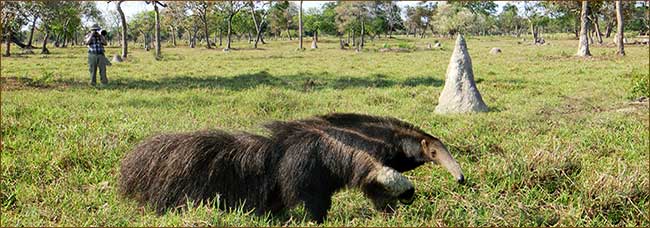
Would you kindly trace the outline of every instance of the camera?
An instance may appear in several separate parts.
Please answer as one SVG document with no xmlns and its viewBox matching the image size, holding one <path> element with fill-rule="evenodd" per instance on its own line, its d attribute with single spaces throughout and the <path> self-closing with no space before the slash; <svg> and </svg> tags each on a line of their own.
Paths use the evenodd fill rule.
<svg viewBox="0 0 650 228">
<path fill-rule="evenodd" d="M 103 36 L 107 36 L 108 34 L 106 30 L 100 30 L 98 31 L 93 31 L 93 36 L 97 36 L 99 35 Z"/>
</svg>

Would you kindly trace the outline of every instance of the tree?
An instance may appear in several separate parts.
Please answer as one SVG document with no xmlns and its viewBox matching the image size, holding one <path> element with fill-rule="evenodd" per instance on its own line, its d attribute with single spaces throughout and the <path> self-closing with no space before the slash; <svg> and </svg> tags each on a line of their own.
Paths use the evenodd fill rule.
<svg viewBox="0 0 650 228">
<path fill-rule="evenodd" d="M 285 27 L 289 25 L 290 21 L 288 19 L 285 15 L 290 5 L 288 1 L 281 1 L 270 7 L 269 11 L 269 24 L 272 32 L 274 36 L 281 35 L 282 31 Z M 288 34 L 289 39 L 291 34 Z M 285 29 L 289 32 L 288 28 Z"/>
<path fill-rule="evenodd" d="M 625 56 L 624 45 L 624 26 L 621 0 L 617 0 L 615 4 L 616 4 L 616 8 L 617 28 L 617 32 L 616 36 L 617 44 L 617 54 L 621 56 Z"/>
<path fill-rule="evenodd" d="M 413 20 L 412 24 L 420 29 L 420 38 L 424 38 L 427 28 L 429 28 L 434 12 L 437 8 L 437 4 L 430 3 L 426 4 L 421 2 L 413 8 L 411 10 L 411 14 L 408 20 Z"/>
<path fill-rule="evenodd" d="M 87 18 L 96 21 L 101 21 L 100 12 L 96 7 L 94 2 L 55 1 L 54 1 L 46 1 L 42 2 L 37 2 L 39 11 L 39 15 L 41 19 L 41 28 L 46 33 L 41 52 L 43 54 L 49 54 L 49 50 L 47 48 L 47 43 L 51 33 L 55 33 L 55 46 L 59 46 L 61 44 L 65 47 L 69 39 L 71 39 L 75 31 L 81 29 L 81 18 Z"/>
<path fill-rule="evenodd" d="M 589 5 L 588 1 L 584 0 L 582 1 L 581 22 L 581 26 L 579 44 L 577 55 L 582 57 L 591 56 L 591 54 L 589 50 L 589 44 L 587 34 L 588 36 L 589 26 L 589 21 L 588 17 L 589 13 Z"/>
<path fill-rule="evenodd" d="M 256 10 L 256 3 L 251 0 L 248 4 L 251 14 L 251 16 L 255 25 L 256 32 L 256 36 L 254 44 L 254 48 L 256 49 L 260 40 L 264 45 L 265 43 L 262 36 L 263 32 L 263 28 L 265 27 L 267 16 L 269 12 L 269 10 L 265 10 L 264 7 L 266 6 L 270 6 L 272 3 L 272 1 L 269 1 L 268 4 L 263 2 L 259 5 L 261 5 L 260 10 Z M 260 15 L 260 20 L 258 24 L 257 16 L 258 12 Z"/>
<path fill-rule="evenodd" d="M 444 4 L 439 6 L 437 10 L 437 14 L 440 19 L 436 21 L 437 26 L 440 31 L 447 34 L 451 36 L 455 35 L 458 33 L 464 33 L 472 30 L 472 26 L 476 19 L 476 16 L 468 9 L 459 5 L 451 4 Z"/>
<path fill-rule="evenodd" d="M 336 20 L 337 16 L 336 9 L 336 3 L 332 2 L 329 2 L 322 5 L 322 11 L 319 22 L 319 31 L 323 33 L 328 34 L 334 35 L 337 34 L 337 27 Z"/>
<path fill-rule="evenodd" d="M 223 46 L 223 35 L 226 31 L 228 27 L 227 19 L 227 15 L 223 12 L 221 12 L 217 7 L 217 10 L 212 11 L 214 12 L 210 15 L 210 20 L 214 22 L 212 27 L 214 32 L 219 34 L 215 36 L 215 46 L 218 38 L 218 46 Z"/>
<path fill-rule="evenodd" d="M 220 2 L 216 3 L 217 8 L 222 12 L 223 12 L 226 17 L 227 25 L 228 25 L 227 36 L 227 43 L 226 48 L 227 50 L 231 49 L 232 24 L 233 18 L 245 5 L 241 2 L 237 1 L 228 1 L 226 2 Z"/>
<path fill-rule="evenodd" d="M 1 1 L 0 5 L 2 8 L 2 15 L 1 19 L 2 25 L 2 38 L 4 39 L 6 47 L 5 47 L 3 56 L 10 56 L 10 47 L 12 40 L 14 37 L 14 33 L 19 30 L 23 23 L 24 22 L 18 13 L 21 7 L 22 2 L 17 2 Z"/>
<path fill-rule="evenodd" d="M 433 13 L 430 7 L 422 2 L 413 7 L 407 6 L 406 14 L 407 18 L 407 22 L 411 29 L 413 29 L 414 35 L 416 34 L 418 29 L 420 31 L 419 34 L 420 38 L 424 38 L 424 34 L 425 34 L 428 27 L 429 27 L 430 19 Z"/>
<path fill-rule="evenodd" d="M 121 31 L 120 18 L 119 14 L 116 9 L 109 9 L 104 15 L 104 19 L 101 23 L 100 21 L 100 25 L 107 33 L 106 38 L 109 44 L 110 46 L 113 40 L 113 39 L 119 37 L 120 41 L 121 39 Z M 121 56 L 120 59 L 121 61 Z"/>
<path fill-rule="evenodd" d="M 513 34 L 519 36 L 520 32 L 520 29 L 523 25 L 522 18 L 518 14 L 518 8 L 514 4 L 506 3 L 498 17 L 498 22 L 500 29 L 506 33 Z"/>
<path fill-rule="evenodd" d="M 122 28 L 122 52 L 121 57 L 122 59 L 126 59 L 128 55 L 128 38 L 127 34 L 128 32 L 128 28 L 125 15 L 121 7 L 121 5 L 124 1 L 122 0 L 117 2 L 116 7 L 119 14 Z"/>
<path fill-rule="evenodd" d="M 34 32 L 36 28 L 36 24 L 39 18 L 40 7 L 41 5 L 35 2 L 24 2 L 22 7 L 20 7 L 24 9 L 17 11 L 22 13 L 22 17 L 27 20 L 31 22 L 30 30 L 26 46 L 26 48 L 35 48 L 32 44 Z"/>
<path fill-rule="evenodd" d="M 580 15 L 582 6 L 580 1 L 558 1 L 552 2 L 542 2 L 541 4 L 550 14 L 554 18 L 556 23 L 558 22 L 562 22 L 571 27 L 576 39 L 579 39 L 580 31 Z"/>
<path fill-rule="evenodd" d="M 412 31 L 415 38 L 417 31 L 417 30 L 420 26 L 420 20 L 417 18 L 416 13 L 415 7 L 407 6 L 406 9 L 406 18 L 407 18 L 405 22 L 406 28 L 407 29 L 406 33 L 407 37 Z"/>
<path fill-rule="evenodd" d="M 317 35 L 318 31 L 319 30 L 321 25 L 322 15 L 320 11 L 314 8 L 309 8 L 311 9 L 308 9 L 303 17 L 303 29 L 305 30 L 305 34 L 310 34 L 315 38 L 313 39 L 317 39 Z"/>
<path fill-rule="evenodd" d="M 301 0 L 299 4 L 299 27 L 298 25 L 299 31 L 299 50 L 303 50 L 303 18 L 302 14 L 303 10 L 302 5 L 303 1 Z"/>
<path fill-rule="evenodd" d="M 351 30 L 353 37 L 356 29 L 360 29 L 360 42 L 356 43 L 357 45 L 357 49 L 360 50 L 364 48 L 365 42 L 365 25 L 372 17 L 371 11 L 369 10 L 372 6 L 373 2 L 342 2 L 336 7 L 337 16 L 338 14 L 337 20 L 339 23 L 339 31 Z"/>
<path fill-rule="evenodd" d="M 175 47 L 178 45 L 176 39 L 179 33 L 179 27 L 182 27 L 183 18 L 187 17 L 187 3 L 175 1 L 167 2 L 167 6 L 164 11 L 163 24 L 169 27 L 172 41 L 172 46 Z"/>
<path fill-rule="evenodd" d="M 292 40 L 290 29 L 296 27 L 293 27 L 293 16 L 298 14 L 298 7 L 294 4 L 288 1 L 282 1 L 275 4 L 270 8 L 269 17 L 269 21 L 274 34 L 281 34 L 281 30 L 286 30 L 288 40 Z"/>
<path fill-rule="evenodd" d="M 496 22 L 492 16 L 496 13 L 497 4 L 492 1 L 455 1 L 450 3 L 469 10 L 474 16 L 475 22 L 472 24 L 471 29 L 467 29 L 467 30 L 480 35 L 493 34 L 495 29 Z"/>
<path fill-rule="evenodd" d="M 161 44 L 160 39 L 161 41 L 160 32 L 160 17 L 159 13 L 158 6 L 165 7 L 167 7 L 167 5 L 158 1 L 146 1 L 147 4 L 152 4 L 154 8 L 155 18 L 155 37 L 156 41 L 155 54 L 157 60 L 161 58 Z"/>
<path fill-rule="evenodd" d="M 188 4 L 193 13 L 199 18 L 202 23 L 204 30 L 204 34 L 207 48 L 210 49 L 212 48 L 210 43 L 209 34 L 210 36 L 209 29 L 209 25 L 207 15 L 210 14 L 210 10 L 213 3 L 212 2 L 204 1 L 200 1 L 196 2 L 191 0 Z"/>
<path fill-rule="evenodd" d="M 150 47 L 149 44 L 149 39 L 151 31 L 154 30 L 155 24 L 155 13 L 151 11 L 143 11 L 134 15 L 130 23 L 129 27 L 132 28 L 130 31 L 133 38 L 136 43 L 138 35 L 142 35 L 143 39 L 143 48 L 148 51 Z"/>
<path fill-rule="evenodd" d="M 542 14 L 542 9 L 544 8 L 543 4 L 536 2 L 535 3 L 526 1 L 524 4 L 524 15 L 527 21 L 529 22 L 530 30 L 533 40 L 534 44 L 540 42 L 539 31 L 540 26 L 538 24 L 542 19 L 543 15 Z"/>
<path fill-rule="evenodd" d="M 255 24 L 249 14 L 243 13 L 239 13 L 235 14 L 232 20 L 232 34 L 236 36 L 238 40 L 239 40 L 243 39 L 241 38 L 245 36 L 247 37 L 248 44 L 253 43 L 254 40 L 253 35 L 254 37 L 253 32 L 255 29 Z"/>
<path fill-rule="evenodd" d="M 388 35 L 391 39 L 392 38 L 392 34 L 397 28 L 398 30 L 398 26 L 402 25 L 401 8 L 393 1 L 388 1 L 384 6 L 385 17 L 386 21 Z"/>
</svg>

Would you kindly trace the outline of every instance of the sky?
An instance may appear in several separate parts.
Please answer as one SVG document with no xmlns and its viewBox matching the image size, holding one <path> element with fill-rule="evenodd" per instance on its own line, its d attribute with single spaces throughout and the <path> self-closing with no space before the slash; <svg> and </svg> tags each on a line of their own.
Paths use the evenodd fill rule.
<svg viewBox="0 0 650 228">
<path fill-rule="evenodd" d="M 143 1 L 126 1 L 122 4 L 122 8 L 127 18 L 140 12 L 146 10 L 153 10 L 152 6 L 148 5 Z M 104 1 L 99 1 L 95 3 L 102 12 L 106 13 L 111 9 L 115 9 L 115 2 L 108 3 Z M 309 8 L 320 8 L 323 4 L 329 2 L 333 1 L 304 1 L 303 6 L 305 10 Z M 406 2 L 399 2 L 398 4 L 402 7 L 406 5 L 413 5 L 417 4 L 417 1 L 410 1 Z"/>
<path fill-rule="evenodd" d="M 147 10 L 153 10 L 153 6 L 147 4 L 143 1 L 126 1 L 122 3 L 122 8 L 127 18 L 138 13 L 139 12 Z M 103 13 L 107 13 L 110 10 L 115 10 L 115 1 L 108 3 L 105 1 L 98 1 L 96 3 L 98 7 Z M 313 7 L 320 8 L 324 3 L 333 1 L 304 1 L 303 6 L 305 10 Z M 421 1 L 399 1 L 397 4 L 404 8 L 407 5 L 414 5 Z M 497 12 L 500 12 L 502 7 L 508 2 L 499 1 L 494 2 L 498 5 Z"/>
<path fill-rule="evenodd" d="M 153 10 L 152 6 L 148 5 L 143 1 L 125 1 L 122 5 L 122 9 L 127 17 L 137 14 L 139 12 L 147 10 Z M 96 2 L 98 9 L 105 13 L 112 9 L 115 9 L 115 2 L 108 3 L 103 1 Z M 325 3 L 331 1 L 304 1 L 303 4 L 304 9 L 306 9 L 314 7 L 319 8 Z M 416 2 L 409 2 L 414 4 L 418 2 Z"/>
</svg>

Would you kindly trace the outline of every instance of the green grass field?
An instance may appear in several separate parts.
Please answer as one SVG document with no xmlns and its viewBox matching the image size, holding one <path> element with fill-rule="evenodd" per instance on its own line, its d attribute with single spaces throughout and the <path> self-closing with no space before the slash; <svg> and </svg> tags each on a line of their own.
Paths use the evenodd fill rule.
<svg viewBox="0 0 650 228">
<path fill-rule="evenodd" d="M 155 61 L 152 53 L 132 44 L 129 62 L 115 64 L 107 69 L 111 85 L 101 88 L 89 87 L 85 47 L 51 48 L 52 55 L 18 55 L 19 49 L 12 47 L 13 57 L 2 58 L 2 174 L 0 199 L 2 208 L 0 226 L 165 226 L 310 225 L 301 206 L 278 217 L 257 217 L 246 211 L 221 211 L 210 205 L 193 205 L 185 212 L 171 212 L 161 216 L 118 195 L 117 184 L 121 158 L 142 139 L 156 133 L 218 128 L 264 133 L 260 125 L 268 120 L 301 118 L 331 112 L 354 112 L 397 117 L 412 123 L 443 140 L 462 167 L 469 183 L 460 186 L 440 167 L 428 164 L 406 174 L 416 185 L 417 196 L 413 205 L 400 207 L 396 214 L 384 214 L 373 210 L 370 203 L 358 190 L 346 190 L 335 195 L 325 226 L 622 226 L 650 226 L 649 137 L 648 103 L 633 103 L 633 99 L 646 93 L 634 88 L 648 83 L 649 46 L 626 46 L 626 57 L 615 56 L 615 47 L 591 46 L 593 58 L 584 59 L 573 56 L 577 49 L 577 41 L 550 39 L 545 47 L 518 43 L 518 39 L 506 37 L 466 37 L 478 87 L 491 112 L 469 115 L 438 115 L 433 112 L 444 84 L 446 70 L 453 47 L 453 39 L 442 39 L 442 50 L 427 50 L 423 47 L 434 39 L 401 38 L 370 41 L 362 53 L 339 49 L 336 39 L 322 39 L 317 50 L 296 51 L 297 41 L 270 41 L 259 50 L 251 50 L 246 42 L 234 43 L 238 50 L 225 53 L 218 49 L 163 48 L 163 61 Z M 408 46 L 418 49 L 411 52 L 377 52 L 385 43 L 391 47 Z M 502 47 L 503 54 L 493 56 L 487 52 L 493 47 Z M 108 48 L 108 55 L 118 54 L 119 48 Z M 304 86 L 309 79 L 315 81 L 315 86 Z"/>
</svg>

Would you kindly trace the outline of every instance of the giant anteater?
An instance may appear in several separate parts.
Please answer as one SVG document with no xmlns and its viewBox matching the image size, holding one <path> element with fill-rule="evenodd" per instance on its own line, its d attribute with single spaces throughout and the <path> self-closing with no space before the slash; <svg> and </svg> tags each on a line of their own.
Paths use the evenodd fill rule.
<svg viewBox="0 0 650 228">
<path fill-rule="evenodd" d="M 278 212 L 302 202 L 316 221 L 320 223 L 324 220 L 331 203 L 332 195 L 343 188 L 350 187 L 360 188 L 364 193 L 377 207 L 382 208 L 397 200 L 408 201 L 412 199 L 414 192 L 413 186 L 403 175 L 391 168 L 384 166 L 367 153 L 345 145 L 316 128 L 303 128 L 300 136 L 281 140 L 245 133 L 229 133 L 218 130 L 213 130 L 188 133 L 158 135 L 145 140 L 137 146 L 123 159 L 121 167 L 120 190 L 123 195 L 133 198 L 143 204 L 149 204 L 155 207 L 158 213 L 162 213 L 171 208 L 183 205 L 187 200 L 200 201 L 216 200 L 217 194 L 221 207 L 230 208 L 243 205 L 246 210 L 254 210 L 258 214 Z"/>
<path fill-rule="evenodd" d="M 442 142 L 437 138 L 425 132 L 419 128 L 411 124 L 392 117 L 383 117 L 351 113 L 332 113 L 327 115 L 323 115 L 295 121 L 277 121 L 269 123 L 265 126 L 275 135 L 286 138 L 293 134 L 302 134 L 298 132 L 291 132 L 300 127 L 317 128 L 329 133 L 332 137 L 347 145 L 367 152 L 382 163 L 401 172 L 412 170 L 428 162 L 440 164 L 450 172 L 460 184 L 466 181 L 460 167 Z"/>
</svg>

